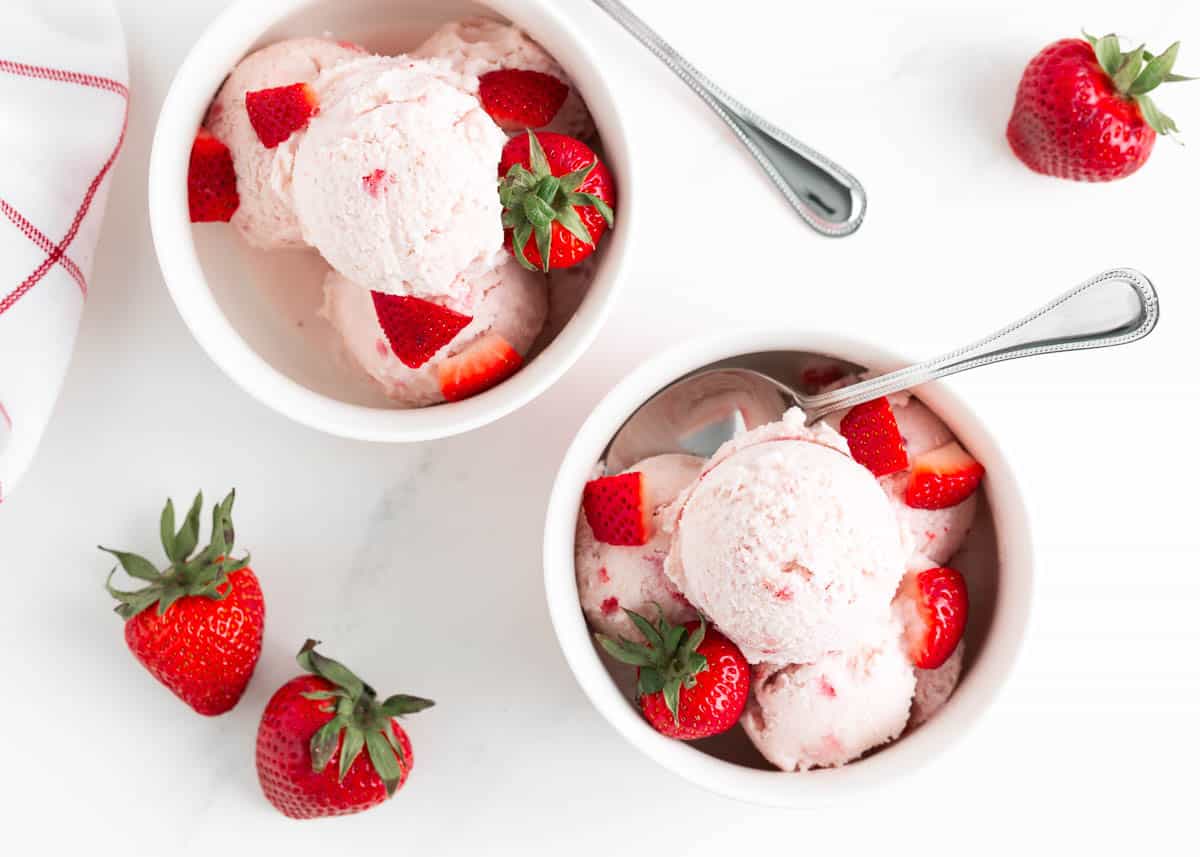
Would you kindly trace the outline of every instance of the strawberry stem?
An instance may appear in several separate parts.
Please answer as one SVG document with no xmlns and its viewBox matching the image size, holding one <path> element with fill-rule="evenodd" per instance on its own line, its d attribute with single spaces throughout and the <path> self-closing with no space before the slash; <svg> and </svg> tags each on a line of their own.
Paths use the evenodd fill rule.
<svg viewBox="0 0 1200 857">
<path fill-rule="evenodd" d="M 106 591 L 119 602 L 113 610 L 126 621 L 157 603 L 160 617 L 181 597 L 198 596 L 220 601 L 228 596 L 228 588 L 222 590 L 230 574 L 247 566 L 250 557 L 234 558 L 230 556 L 234 545 L 234 530 L 231 516 L 236 492 L 231 490 L 221 503 L 213 507 L 211 541 L 199 554 L 193 555 L 199 539 L 199 519 L 203 501 L 202 493 L 197 494 L 181 527 L 176 532 L 174 504 L 169 498 L 160 517 L 160 539 L 170 563 L 162 572 L 149 560 L 137 554 L 99 547 L 116 558 L 121 568 L 131 577 L 148 582 L 148 586 L 136 591 L 117 590 L 110 584 L 117 568 L 112 569 L 105 583 Z"/>
<path fill-rule="evenodd" d="M 1121 52 L 1118 37 L 1111 33 L 1098 39 L 1084 31 L 1083 35 L 1092 46 L 1097 61 L 1111 80 L 1115 89 L 1123 96 L 1136 102 L 1146 123 L 1158 133 L 1172 135 L 1179 131 L 1172 119 L 1157 108 L 1148 94 L 1163 83 L 1193 80 L 1197 78 L 1174 74 L 1173 69 L 1181 44 L 1177 40 L 1157 57 L 1141 45 L 1128 52 Z"/>
<path fill-rule="evenodd" d="M 334 686 L 334 690 L 304 694 L 309 699 L 330 700 L 331 705 L 323 709 L 335 715 L 313 735 L 310 741 L 310 757 L 313 773 L 321 773 L 331 761 L 341 740 L 341 750 L 338 765 L 338 781 L 342 781 L 365 746 L 372 764 L 383 783 L 388 797 L 393 795 L 402 778 L 403 753 L 392 729 L 392 719 L 423 710 L 436 704 L 431 700 L 405 695 L 395 695 L 379 704 L 375 690 L 342 664 L 317 652 L 318 641 L 308 638 L 297 654 L 296 661 L 306 672 L 321 677 Z"/>
<path fill-rule="evenodd" d="M 646 639 L 646 644 L 640 644 L 621 637 L 616 640 L 597 633 L 596 639 L 604 650 L 618 661 L 638 667 L 638 695 L 643 696 L 661 692 L 668 709 L 679 724 L 678 708 L 681 689 L 695 687 L 697 674 L 709 668 L 707 658 L 696 651 L 706 635 L 706 624 L 704 618 L 700 617 L 699 626 L 689 635 L 684 625 L 673 625 L 666 620 L 661 607 L 655 603 L 658 614 L 657 622 L 652 624 L 648 619 L 629 609 L 623 610 Z"/>
<path fill-rule="evenodd" d="M 516 162 L 499 182 L 499 194 L 504 209 L 502 224 L 513 231 L 513 251 L 518 262 L 528 270 L 537 270 L 524 253 L 530 238 L 534 237 L 544 273 L 550 270 L 550 253 L 553 223 L 557 223 L 577 239 L 589 246 L 595 246 L 591 235 L 575 210 L 575 206 L 594 207 L 611 228 L 614 219 L 611 207 L 596 195 L 578 190 L 598 164 L 598 159 L 585 167 L 557 177 L 553 175 L 545 152 L 533 131 L 529 129 L 529 169 Z"/>
</svg>

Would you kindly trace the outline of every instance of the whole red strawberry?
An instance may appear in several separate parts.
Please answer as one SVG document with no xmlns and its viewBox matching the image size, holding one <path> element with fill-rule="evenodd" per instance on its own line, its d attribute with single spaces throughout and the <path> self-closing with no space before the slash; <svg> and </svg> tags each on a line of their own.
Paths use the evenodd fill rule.
<svg viewBox="0 0 1200 857">
<path fill-rule="evenodd" d="M 598 239 L 613 223 L 615 188 L 611 174 L 593 151 L 585 144 L 571 137 L 555 133 L 531 131 L 510 140 L 502 150 L 499 191 L 504 210 L 505 244 L 522 266 L 532 270 L 562 269 L 577 264 L 595 251 Z"/>
<path fill-rule="evenodd" d="M 682 625 L 672 625 L 660 614 L 656 625 L 635 612 L 625 609 L 626 613 L 645 637 L 646 644 L 596 635 L 606 652 L 618 660 L 638 667 L 639 705 L 645 718 L 660 734 L 684 740 L 694 740 L 723 733 L 735 725 L 743 712 L 749 692 L 750 671 L 748 663 L 737 646 L 720 633 L 707 628 L 703 619 Z"/>
<path fill-rule="evenodd" d="M 1007 138 L 1016 156 L 1037 173 L 1080 181 L 1110 181 L 1133 174 L 1147 161 L 1158 133 L 1170 134 L 1178 131 L 1173 121 L 1158 110 L 1148 94 L 1163 82 L 1189 79 L 1171 73 L 1179 48 L 1178 41 L 1156 58 L 1141 47 L 1122 53 L 1115 34 L 1101 38 L 1065 39 L 1051 44 L 1034 57 L 1024 70 L 1007 130 Z"/>
<path fill-rule="evenodd" d="M 264 600 L 257 578 L 246 564 L 248 560 L 228 557 L 233 548 L 234 532 L 231 515 L 234 498 L 233 491 L 213 510 L 212 539 L 203 551 L 193 555 L 198 541 L 202 496 L 198 494 L 182 526 L 176 532 L 173 502 L 168 500 L 160 520 L 161 541 L 171 564 L 161 573 L 150 561 L 136 554 L 100 548 L 114 555 L 128 575 L 149 582 L 145 588 L 131 592 L 113 590 L 109 573 L 108 592 L 120 602 L 115 610 L 125 621 L 125 639 L 134 656 L 163 684 L 201 715 L 217 715 L 231 710 L 240 699 L 254 671 L 262 649 L 264 614 Z"/>
<path fill-rule="evenodd" d="M 316 652 L 317 641 L 307 640 L 296 659 L 307 674 L 288 680 L 269 700 L 259 726 L 256 747 L 256 765 L 263 794 L 282 814 L 299 819 L 348 814 L 366 810 L 391 797 L 405 782 L 412 767 L 412 747 L 407 735 L 394 718 L 432 707 L 433 701 L 401 694 L 379 701 L 373 688 L 363 682 L 346 667 Z"/>
</svg>

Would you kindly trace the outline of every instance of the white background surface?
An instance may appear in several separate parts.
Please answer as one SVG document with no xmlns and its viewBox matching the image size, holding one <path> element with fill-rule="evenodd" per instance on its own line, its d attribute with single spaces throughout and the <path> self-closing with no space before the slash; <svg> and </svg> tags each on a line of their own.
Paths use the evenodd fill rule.
<svg viewBox="0 0 1200 857">
<path fill-rule="evenodd" d="M 846 241 L 820 239 L 797 222 L 730 136 L 664 68 L 583 0 L 554 3 L 602 42 L 641 157 L 640 224 L 629 288 L 596 347 L 554 389 L 516 415 L 466 437 L 406 448 L 340 441 L 294 425 L 245 396 L 198 350 L 175 312 L 156 268 L 145 211 L 145 168 L 156 111 L 183 53 L 224 3 L 122 0 L 134 90 L 130 135 L 117 172 L 79 346 L 57 413 L 32 471 L 0 510 L 0 557 L 10 605 L 0 631 L 5 657 L 5 773 L 0 778 L 6 844 L 107 854 L 230 853 L 344 854 L 360 846 L 406 853 L 744 854 L 763 847 L 807 854 L 1009 848 L 1050 841 L 1090 850 L 1187 851 L 1195 808 L 1200 706 L 1200 533 L 1191 489 L 1200 478 L 1196 452 L 1199 151 L 1163 141 L 1137 177 L 1102 187 L 1054 181 L 1030 174 L 1009 154 L 1002 133 L 1023 63 L 1046 43 L 1087 27 L 1124 32 L 1159 49 L 1182 38 L 1180 71 L 1200 74 L 1200 7 L 1192 2 L 815 3 L 631 1 L 685 55 L 767 116 L 852 169 L 869 189 L 866 227 Z M 703 793 L 644 760 L 592 711 L 562 662 L 544 610 L 539 555 L 544 504 L 560 456 L 591 404 L 644 355 L 714 326 L 793 318 L 798 326 L 840 329 L 922 357 L 991 330 L 1099 270 L 1123 264 L 1144 269 L 1160 287 L 1164 320 L 1151 339 L 1126 349 L 1061 356 L 985 369 L 950 382 L 986 418 L 1023 474 L 1041 563 L 1034 621 L 1021 664 L 995 708 L 967 740 L 916 776 L 854 805 L 791 813 L 745 806 Z M 211 721 L 192 714 L 132 661 L 101 585 L 108 566 L 96 542 L 154 552 L 158 508 L 168 493 L 184 503 L 198 486 L 212 499 L 237 485 L 239 541 L 251 550 L 269 602 L 265 652 L 247 696 L 233 713 Z M 440 706 L 408 722 L 417 757 L 413 778 L 393 803 L 354 818 L 300 824 L 283 819 L 260 797 L 253 767 L 253 735 L 268 694 L 296 671 L 291 654 L 309 634 L 383 690 L 434 696 Z M 1200 83 L 1169 86 L 1158 104 L 1200 136 Z"/>
</svg>

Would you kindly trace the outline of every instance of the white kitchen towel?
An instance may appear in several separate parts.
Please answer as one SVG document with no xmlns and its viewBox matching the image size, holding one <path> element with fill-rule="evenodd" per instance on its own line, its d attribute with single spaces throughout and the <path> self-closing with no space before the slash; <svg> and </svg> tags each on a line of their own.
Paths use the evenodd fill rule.
<svg viewBox="0 0 1200 857">
<path fill-rule="evenodd" d="M 109 0 L 5 0 L 0 35 L 0 502 L 10 491 L 29 465 L 50 416 L 68 366 L 82 312 L 113 165 L 124 139 L 129 95 L 126 49 L 119 19 Z"/>
</svg>

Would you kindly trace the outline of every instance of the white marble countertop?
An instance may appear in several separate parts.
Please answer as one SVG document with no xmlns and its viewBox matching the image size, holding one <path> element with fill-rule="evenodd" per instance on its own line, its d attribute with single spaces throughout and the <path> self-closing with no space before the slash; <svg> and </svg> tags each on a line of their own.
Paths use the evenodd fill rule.
<svg viewBox="0 0 1200 857">
<path fill-rule="evenodd" d="M 1200 5 L 1182 0 L 1001 2 L 822 3 L 630 1 L 694 62 L 773 120 L 848 166 L 867 186 L 871 204 L 863 231 L 845 242 L 821 239 L 800 225 L 726 132 L 668 72 L 584 0 L 561 0 L 557 13 L 579 17 L 604 46 L 641 162 L 643 210 L 629 288 L 594 349 L 551 391 L 515 415 L 464 437 L 412 447 L 335 440 L 292 424 L 239 391 L 198 348 L 175 312 L 156 265 L 147 222 L 145 170 L 156 112 L 181 57 L 224 0 L 120 0 L 129 43 L 134 98 L 127 147 L 119 164 L 78 349 L 53 422 L 30 474 L 0 509 L 0 562 L 11 594 L 0 641 L 6 653 L 5 841 L 101 854 L 348 853 L 360 846 L 413 854 L 747 854 L 760 845 L 808 854 L 948 850 L 979 842 L 1017 847 L 1033 835 L 1074 845 L 1135 846 L 1143 854 L 1181 834 L 1194 811 L 1200 705 L 1200 531 L 1190 490 L 1198 483 L 1196 339 L 1200 313 L 1195 195 L 1200 192 L 1200 152 L 1163 141 L 1137 177 L 1104 187 L 1057 182 L 1030 174 L 1009 154 L 1002 134 L 1021 67 L 1040 47 L 1085 25 L 1139 36 L 1158 48 L 1182 38 L 1181 71 L 1200 74 Z M 543 606 L 540 527 L 552 477 L 572 433 L 598 398 L 645 355 L 713 326 L 792 318 L 801 327 L 842 329 L 916 356 L 938 352 L 1010 320 L 1093 273 L 1119 264 L 1143 268 L 1160 288 L 1165 315 L 1153 338 L 1127 349 L 1059 356 L 984 369 L 950 382 L 988 421 L 1024 477 L 1040 561 L 1036 613 L 1023 658 L 999 702 L 965 742 L 901 786 L 818 814 L 745 807 L 697 790 L 640 756 L 591 709 L 560 656 Z M 158 508 L 167 494 L 184 501 L 200 486 L 213 500 L 236 484 L 237 522 L 268 596 L 266 648 L 248 695 L 230 716 L 195 717 L 132 661 L 101 585 L 108 566 L 97 542 L 154 552 Z M 254 729 L 269 693 L 296 670 L 291 656 L 307 634 L 384 689 L 431 695 L 440 705 L 409 723 L 417 757 L 413 778 L 392 804 L 354 818 L 301 824 L 284 820 L 260 797 L 253 767 Z M 1200 83 L 1173 86 L 1158 100 L 1186 132 L 1200 136 Z"/>
</svg>

